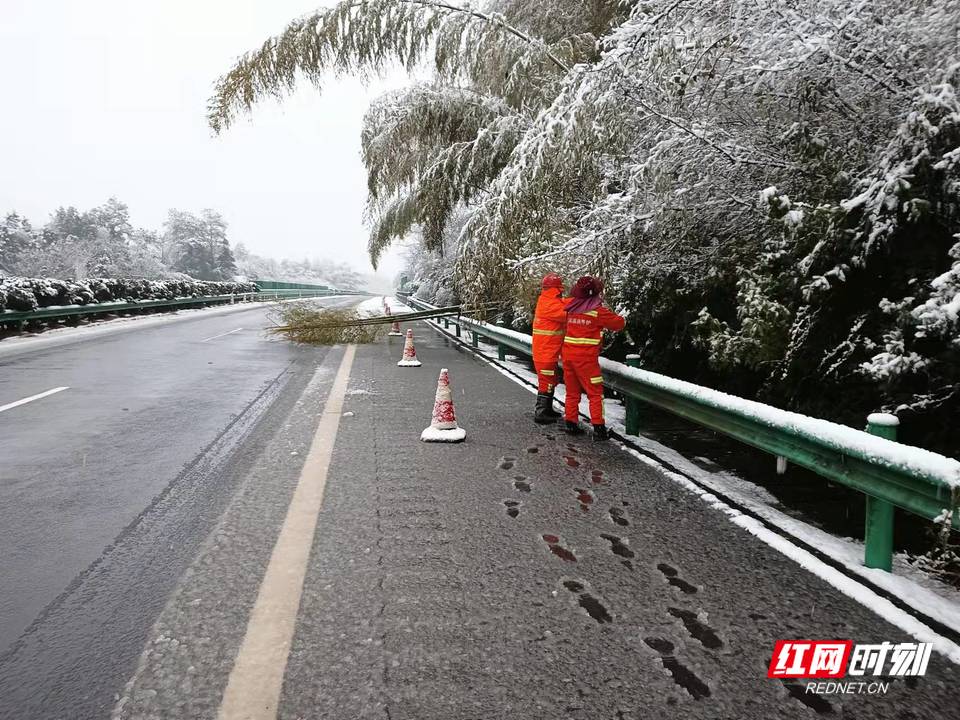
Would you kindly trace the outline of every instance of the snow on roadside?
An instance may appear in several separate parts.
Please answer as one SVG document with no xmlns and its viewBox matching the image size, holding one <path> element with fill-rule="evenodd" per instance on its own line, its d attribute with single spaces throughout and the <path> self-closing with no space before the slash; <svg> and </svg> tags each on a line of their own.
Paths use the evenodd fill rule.
<svg viewBox="0 0 960 720">
<path fill-rule="evenodd" d="M 768 426 L 782 428 L 803 437 L 812 438 L 830 447 L 843 450 L 851 449 L 867 459 L 887 466 L 938 480 L 953 487 L 960 487 L 960 461 L 927 450 L 898 443 L 840 424 L 780 409 L 687 382 L 601 358 L 601 367 L 614 370 L 647 385 L 659 388 L 676 395 L 693 398 L 707 405 L 738 413 Z"/>
<path fill-rule="evenodd" d="M 861 540 L 838 537 L 772 507 L 770 502 L 778 502 L 766 490 L 730 472 L 713 473 L 700 468 L 676 451 L 650 438 L 631 436 L 632 440 L 644 451 L 680 470 L 684 474 L 677 476 L 688 482 L 684 475 L 726 497 L 794 537 L 839 562 L 849 571 L 866 579 L 903 600 L 921 612 L 960 632 L 960 595 L 952 588 L 930 577 L 907 562 L 907 556 L 901 553 L 895 556 L 894 574 L 863 566 L 864 545 Z M 620 423 L 612 427 L 619 433 L 625 433 Z"/>
<path fill-rule="evenodd" d="M 711 472 L 704 470 L 676 451 L 649 438 L 629 436 L 644 452 L 639 452 L 624 445 L 622 449 L 696 495 L 762 541 L 782 553 L 839 590 L 918 639 L 933 642 L 935 647 L 954 662 L 960 663 L 960 647 L 932 631 L 920 622 L 888 601 L 768 528 L 759 521 L 731 507 L 689 479 L 693 478 L 702 485 L 728 498 L 784 532 L 839 562 L 852 574 L 863 577 L 921 612 L 960 632 L 960 597 L 955 590 L 939 582 L 907 563 L 905 554 L 896 555 L 894 562 L 895 574 L 863 566 L 863 542 L 850 538 L 840 538 L 790 516 L 771 506 L 777 499 L 764 489 L 730 472 Z M 485 355 L 492 367 L 535 394 L 536 375 L 523 362 L 516 360 L 496 361 L 496 355 Z M 605 413 L 608 426 L 625 437 L 625 408 L 618 400 L 606 398 Z M 578 409 L 581 415 L 589 415 L 588 399 L 583 395 Z M 456 336 L 436 322 L 431 322 L 437 331 L 451 337 Z M 565 400 L 565 388 L 561 384 L 556 391 L 557 400 Z M 675 472 L 664 466 L 664 461 L 685 474 Z"/>
<path fill-rule="evenodd" d="M 383 296 L 374 296 L 376 297 L 371 297 L 357 305 L 355 309 L 360 317 L 369 317 L 383 315 Z"/>
<path fill-rule="evenodd" d="M 656 468 L 689 491 L 697 495 L 712 507 L 724 513 L 733 522 L 766 544 L 884 619 L 922 642 L 929 642 L 940 653 L 956 664 L 960 664 L 960 646 L 937 633 L 919 620 L 897 607 L 889 600 L 878 595 L 867 587 L 823 562 L 809 552 L 795 545 L 788 539 L 770 530 L 755 518 L 746 515 L 728 505 L 679 474 L 668 470 L 654 460 L 630 448 L 622 448 L 641 461 Z M 912 592 L 904 599 L 912 606 L 913 596 Z M 919 588 L 908 586 L 907 590 L 914 591 Z"/>
<path fill-rule="evenodd" d="M 384 315 L 383 304 L 385 300 L 388 305 L 392 314 L 397 314 L 417 311 L 409 307 L 393 296 L 376 296 L 368 299 L 359 304 L 356 309 L 359 315 L 365 317 L 380 316 Z"/>
<path fill-rule="evenodd" d="M 417 310 L 408 306 L 396 297 L 392 296 L 387 297 L 387 301 L 391 309 L 394 314 L 416 312 Z"/>
</svg>

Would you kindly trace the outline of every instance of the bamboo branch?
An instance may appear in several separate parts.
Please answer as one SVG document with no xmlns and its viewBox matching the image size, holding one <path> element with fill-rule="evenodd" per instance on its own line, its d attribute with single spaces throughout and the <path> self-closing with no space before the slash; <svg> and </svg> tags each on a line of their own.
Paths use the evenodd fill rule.
<svg viewBox="0 0 960 720">
<path fill-rule="evenodd" d="M 472 16 L 498 26 L 518 38 L 531 45 L 540 45 L 549 59 L 564 73 L 569 72 L 571 68 L 564 63 L 549 50 L 542 39 L 534 38 L 506 22 L 502 16 L 489 14 L 467 7 L 460 7 L 433 0 L 395 0 L 400 3 L 439 8 Z"/>
</svg>

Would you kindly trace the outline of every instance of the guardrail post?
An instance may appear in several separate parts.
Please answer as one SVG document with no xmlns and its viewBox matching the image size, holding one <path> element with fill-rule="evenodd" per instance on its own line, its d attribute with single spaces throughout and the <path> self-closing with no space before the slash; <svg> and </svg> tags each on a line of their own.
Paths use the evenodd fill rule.
<svg viewBox="0 0 960 720">
<path fill-rule="evenodd" d="M 497 347 L 498 351 L 498 360 L 503 361 L 506 359 L 506 347 L 502 344 L 498 343 Z"/>
<path fill-rule="evenodd" d="M 459 322 L 458 321 L 455 325 L 455 334 L 457 338 L 461 338 L 461 326 Z"/>
<path fill-rule="evenodd" d="M 630 396 L 626 396 L 626 406 L 625 429 L 626 434 L 635 436 L 639 435 L 640 421 L 640 401 Z M 640 368 L 641 356 L 637 354 L 630 354 L 626 356 L 626 363 L 629 367 Z"/>
<path fill-rule="evenodd" d="M 472 345 L 475 349 L 479 347 L 479 334 L 476 330 L 472 331 Z"/>
<path fill-rule="evenodd" d="M 885 570 L 890 573 L 892 567 L 894 514 L 894 506 L 890 503 L 868 495 L 866 499 L 865 552 L 865 567 Z M 896 416 L 884 413 L 872 413 L 867 420 L 867 433 L 895 441 L 899 422 Z"/>
<path fill-rule="evenodd" d="M 448 318 L 444 318 L 443 321 L 444 325 L 444 329 L 449 329 L 449 320 Z"/>
</svg>

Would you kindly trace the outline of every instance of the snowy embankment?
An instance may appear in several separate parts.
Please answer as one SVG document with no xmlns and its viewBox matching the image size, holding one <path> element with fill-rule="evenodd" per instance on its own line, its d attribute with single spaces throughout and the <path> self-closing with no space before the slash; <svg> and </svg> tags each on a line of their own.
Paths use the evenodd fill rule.
<svg viewBox="0 0 960 720">
<path fill-rule="evenodd" d="M 257 292 L 257 284 L 250 282 L 222 282 L 191 280 L 156 280 L 113 278 L 94 278 L 81 281 L 49 278 L 0 277 L 0 311 L 30 312 L 45 308 L 94 305 L 106 303 L 143 301 L 148 300 L 170 300 L 182 298 L 206 297 Z"/>
<path fill-rule="evenodd" d="M 605 413 L 608 426 L 640 448 L 642 453 L 625 445 L 623 449 L 644 463 L 652 466 L 762 541 L 914 637 L 934 643 L 939 652 L 960 664 L 960 648 L 858 581 L 860 577 L 952 630 L 960 633 L 960 599 L 956 591 L 909 564 L 907 555 L 899 554 L 894 557 L 894 574 L 863 566 L 864 545 L 860 539 L 838 537 L 786 514 L 775 507 L 777 500 L 761 487 L 727 471 L 708 472 L 670 448 L 643 436 L 627 436 L 624 427 L 626 410 L 621 401 L 607 398 L 605 402 Z M 495 369 L 535 394 L 537 378 L 527 363 L 516 359 L 499 360 L 481 344 L 480 353 Z M 931 468 L 954 478 L 957 461 L 925 451 L 893 443 L 899 449 L 919 451 L 909 461 L 911 467 Z M 789 413 L 796 427 L 807 433 L 824 428 L 837 443 L 844 441 L 847 432 L 860 436 L 864 433 L 828 422 Z M 831 559 L 845 569 L 846 575 L 795 543 L 791 538 Z M 582 417 L 589 417 L 588 399 L 583 395 L 578 409 Z M 437 331 L 455 340 L 455 334 L 436 322 L 431 322 Z M 565 399 L 565 388 L 560 384 L 555 395 L 562 403 Z M 514 331 L 504 332 L 529 342 L 530 336 Z M 721 497 L 751 513 L 747 515 L 723 501 Z M 881 448 L 880 459 L 890 459 L 888 448 Z M 715 393 L 735 401 L 748 402 L 722 393 Z M 619 369 L 634 370 L 615 362 Z M 868 441 L 864 446 L 868 450 L 875 447 Z M 772 423 L 772 416 L 761 415 Z M 775 467 L 771 460 L 771 475 Z"/>
</svg>

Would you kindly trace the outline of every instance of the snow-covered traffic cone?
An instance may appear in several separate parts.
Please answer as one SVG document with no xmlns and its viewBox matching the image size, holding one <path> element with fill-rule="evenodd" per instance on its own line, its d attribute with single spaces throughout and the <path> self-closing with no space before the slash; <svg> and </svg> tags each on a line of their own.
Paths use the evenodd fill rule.
<svg viewBox="0 0 960 720">
<path fill-rule="evenodd" d="M 394 321 L 390 330 L 388 333 L 388 336 L 403 336 L 398 321 Z M 390 308 L 386 306 L 385 311 L 386 316 L 393 316 Z"/>
<path fill-rule="evenodd" d="M 402 359 L 396 364 L 400 367 L 417 367 L 421 366 L 421 362 L 417 358 L 413 340 L 413 330 L 408 328 L 405 340 Z"/>
<path fill-rule="evenodd" d="M 464 440 L 466 434 L 464 429 L 458 426 L 450 387 L 448 370 L 444 368 L 440 372 L 436 393 L 431 425 L 422 432 L 421 440 L 425 442 L 460 442 Z"/>
</svg>

